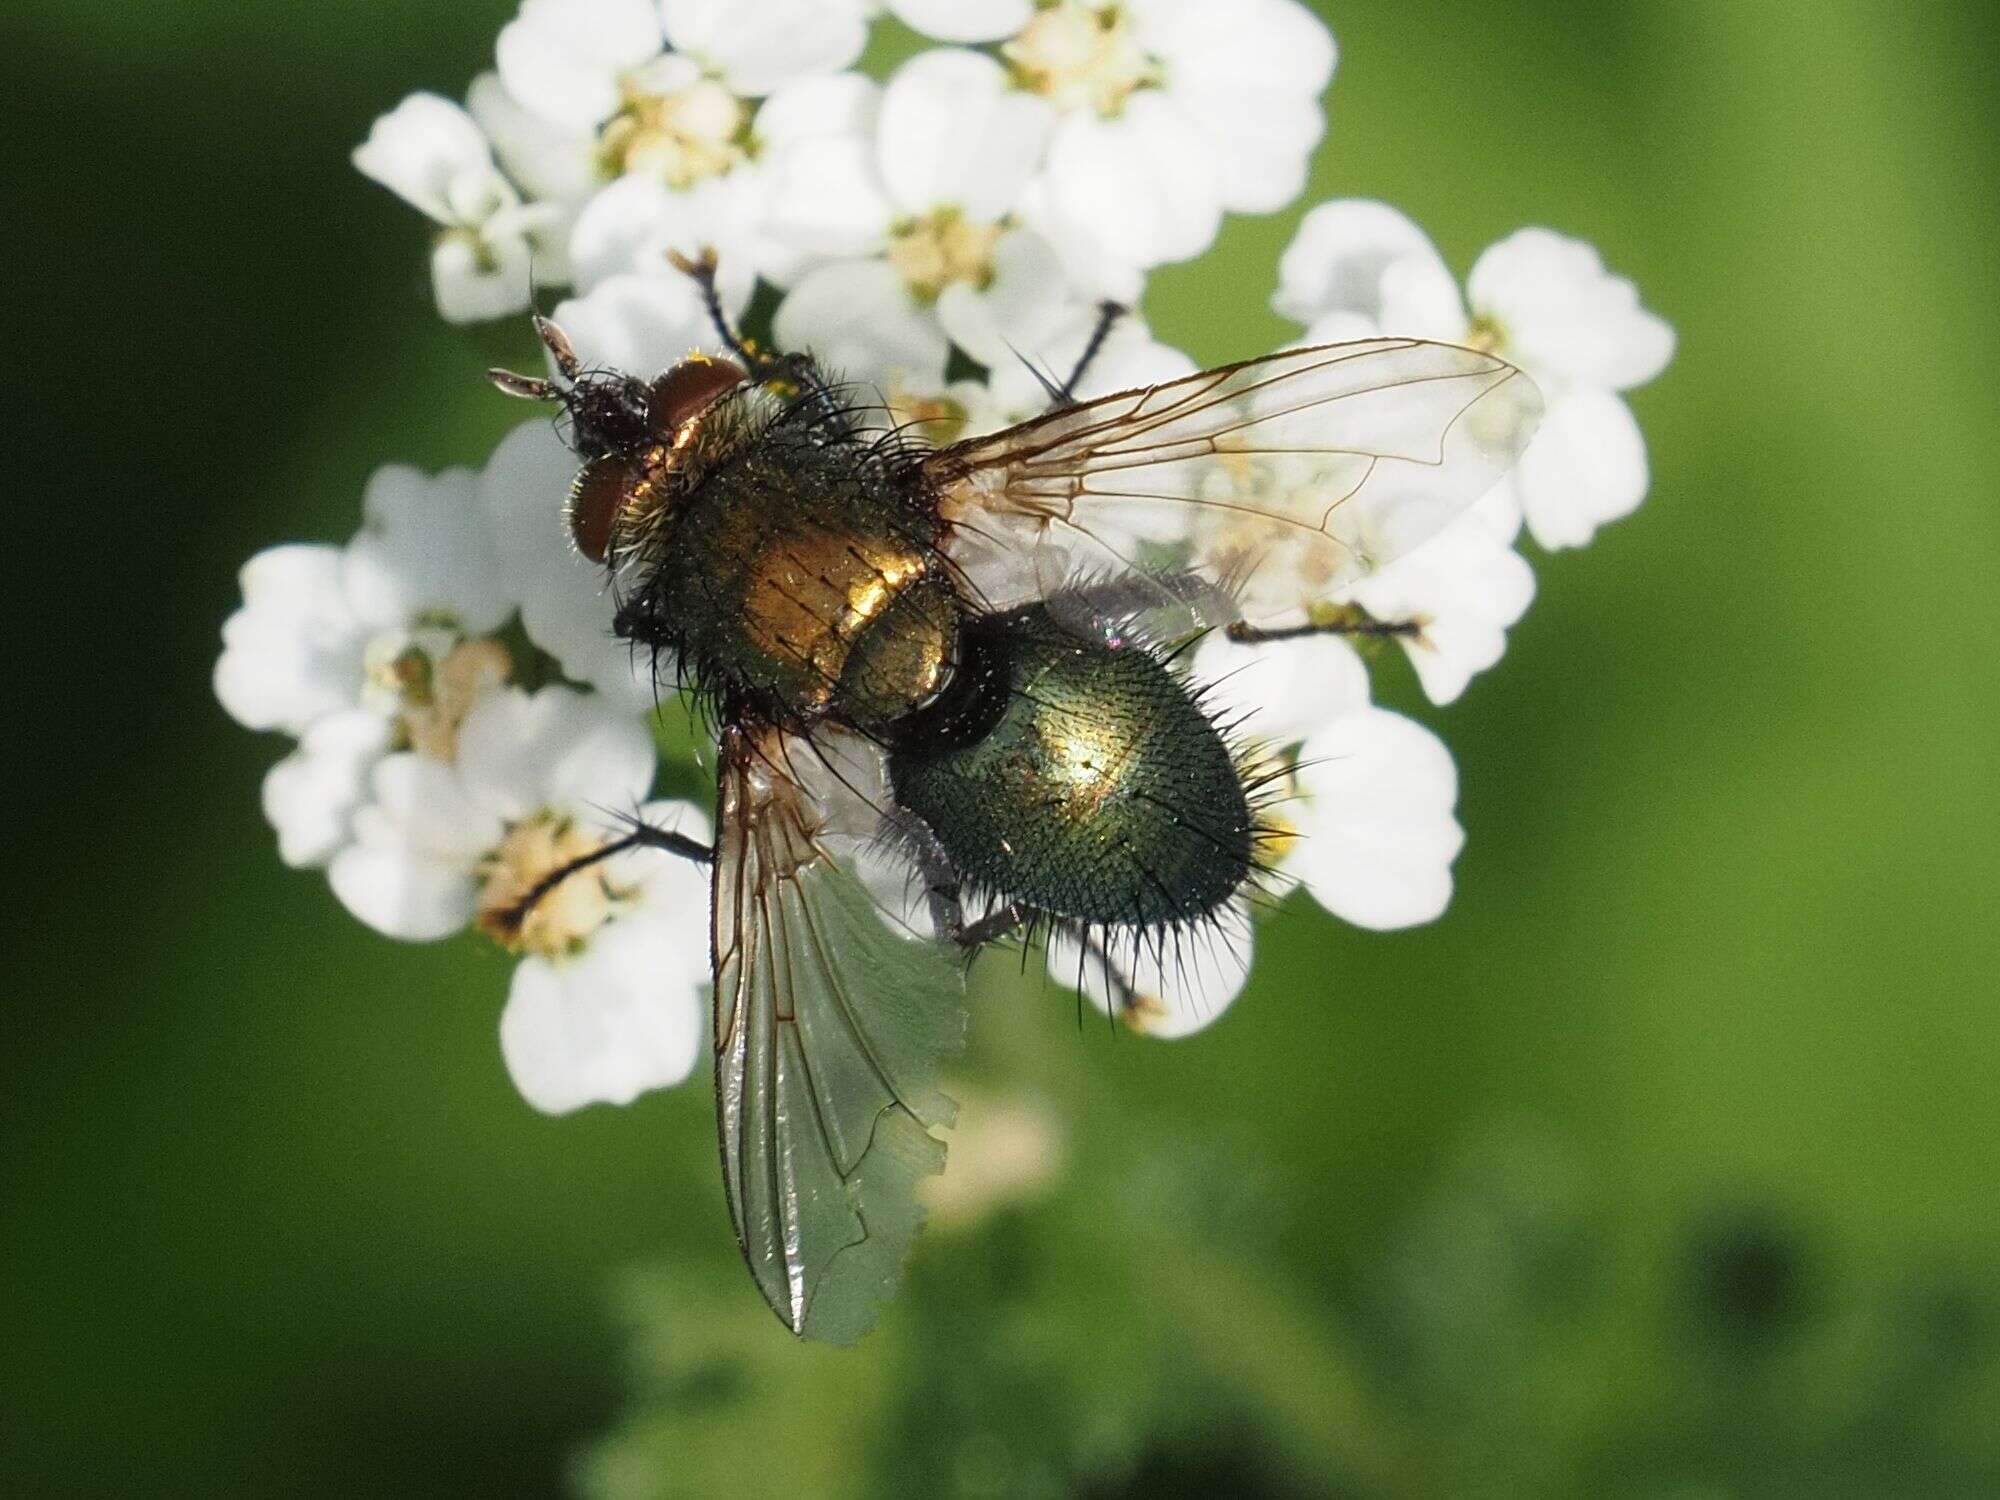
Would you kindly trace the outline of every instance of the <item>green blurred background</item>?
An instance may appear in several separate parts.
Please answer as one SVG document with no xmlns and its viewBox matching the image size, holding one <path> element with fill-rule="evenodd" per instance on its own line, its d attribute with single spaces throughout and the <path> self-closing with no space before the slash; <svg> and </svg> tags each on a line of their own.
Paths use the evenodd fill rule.
<svg viewBox="0 0 2000 1500">
<path fill-rule="evenodd" d="M 990 958 L 969 1084 L 1067 1142 L 1055 1183 L 930 1234 L 885 1330 L 848 1356 L 793 1348 L 767 1321 L 736 1261 L 715 1177 L 706 1086 L 550 1122 L 510 1090 L 494 1040 L 507 963 L 472 942 L 415 950 L 378 940 L 340 913 L 320 877 L 284 872 L 257 809 L 257 780 L 280 748 L 227 722 L 207 684 L 239 562 L 272 541 L 348 535 L 365 473 L 384 460 L 475 464 L 516 417 L 476 376 L 521 330 L 467 335 L 431 314 L 418 220 L 346 165 L 371 118 L 413 88 L 463 89 L 512 1 L 6 0 L 0 7 L 25 443 L 12 448 L 13 831 L 0 1172 L 0 1489 L 11 1494 L 720 1494 L 736 1486 L 813 1494 L 2000 1495 L 2000 937 L 1995 344 L 2000 48 L 1982 3 L 1324 3 L 1344 53 L 1311 196 L 1382 195 L 1429 227 L 1457 268 L 1521 222 L 1592 239 L 1681 332 L 1677 363 L 1635 402 L 1654 454 L 1652 498 L 1587 551 L 1537 560 L 1541 593 L 1499 668 L 1443 713 L 1390 661 L 1383 695 L 1442 729 L 1463 768 L 1459 899 L 1438 926 L 1384 938 L 1293 907 L 1268 929 L 1253 989 L 1212 1033 L 1172 1046 L 1116 1036 Z M 1212 362 L 1259 352 L 1288 334 L 1265 304 L 1294 216 L 1233 223 L 1211 257 L 1159 275 L 1149 307 L 1161 335 Z"/>
</svg>

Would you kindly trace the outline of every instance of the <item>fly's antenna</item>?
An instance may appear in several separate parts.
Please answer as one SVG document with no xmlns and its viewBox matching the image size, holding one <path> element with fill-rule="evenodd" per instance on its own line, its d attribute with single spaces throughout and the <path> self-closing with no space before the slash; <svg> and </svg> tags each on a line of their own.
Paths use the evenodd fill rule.
<svg viewBox="0 0 2000 1500">
<path fill-rule="evenodd" d="M 562 377 L 564 385 L 542 377 L 525 375 L 499 368 L 488 369 L 488 379 L 503 393 L 517 398 L 541 401 L 564 401 L 582 372 L 582 365 L 567 334 L 551 320 L 536 312 L 531 315 L 532 326 Z"/>
</svg>

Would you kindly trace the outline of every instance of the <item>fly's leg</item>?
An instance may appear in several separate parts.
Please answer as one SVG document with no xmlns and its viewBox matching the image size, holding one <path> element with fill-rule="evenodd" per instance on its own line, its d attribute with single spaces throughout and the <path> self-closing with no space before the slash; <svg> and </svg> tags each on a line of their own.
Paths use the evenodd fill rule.
<svg viewBox="0 0 2000 1500">
<path fill-rule="evenodd" d="M 782 376 L 784 361 L 768 356 L 744 340 L 730 322 L 722 306 L 717 287 L 717 258 L 713 249 L 705 249 L 696 257 L 689 257 L 676 250 L 668 252 L 668 259 L 673 266 L 696 283 L 709 318 L 721 342 L 758 383 Z"/>
<path fill-rule="evenodd" d="M 1339 605 L 1316 610 L 1308 621 L 1299 625 L 1275 628 L 1260 628 L 1243 621 L 1236 621 L 1227 626 L 1225 633 L 1229 639 L 1240 643 L 1255 644 L 1321 635 L 1333 635 L 1351 638 L 1414 638 L 1423 635 L 1422 620 L 1386 621 L 1376 619 L 1354 605 Z"/>
<path fill-rule="evenodd" d="M 845 431 L 851 426 L 837 395 L 810 356 L 803 354 L 772 354 L 761 349 L 732 326 L 721 302 L 717 285 L 717 258 L 712 248 L 692 258 L 675 251 L 669 253 L 670 264 L 695 282 L 718 338 L 757 383 L 793 387 L 809 394 L 821 420 Z"/>
<path fill-rule="evenodd" d="M 1140 998 L 1136 984 L 1117 963 L 1107 948 L 1093 936 L 1085 934 L 1082 939 L 1083 952 L 1098 963 L 1120 1015 L 1128 1014 L 1137 1008 Z"/>
<path fill-rule="evenodd" d="M 961 882 L 941 850 L 929 838 L 918 835 L 915 854 L 919 874 L 923 881 L 928 908 L 937 933 L 969 959 L 983 946 L 1002 939 L 1025 927 L 1034 917 L 1031 909 L 1013 900 L 975 920 L 968 920 L 964 907 Z"/>
<path fill-rule="evenodd" d="M 1101 352 L 1112 329 L 1128 310 L 1120 304 L 1107 300 L 1099 304 L 1097 322 L 1088 341 L 1066 380 L 1052 392 L 1052 409 L 1061 409 L 1075 404 L 1075 392 L 1089 369 Z"/>
<path fill-rule="evenodd" d="M 701 864 L 713 863 L 713 851 L 710 846 L 673 830 L 658 828 L 635 817 L 631 820 L 629 831 L 588 854 L 572 859 L 539 879 L 513 906 L 482 920 L 492 922 L 505 935 L 516 933 L 537 904 L 572 876 L 634 848 L 649 846 Z"/>
</svg>

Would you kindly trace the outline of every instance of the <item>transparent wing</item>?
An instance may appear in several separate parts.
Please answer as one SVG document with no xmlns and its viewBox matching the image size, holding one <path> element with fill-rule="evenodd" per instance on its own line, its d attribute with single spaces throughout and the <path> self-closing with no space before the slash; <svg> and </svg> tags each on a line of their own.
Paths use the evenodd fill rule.
<svg viewBox="0 0 2000 1500">
<path fill-rule="evenodd" d="M 774 731 L 730 729 L 723 739 L 712 911 L 717 1109 L 725 1193 L 745 1260 L 771 1308 L 797 1335 L 849 1343 L 873 1326 L 877 1306 L 893 1292 L 922 1214 L 916 1195 L 920 1180 L 941 1170 L 946 1149 L 930 1130 L 951 1125 L 956 1107 L 936 1088 L 940 1061 L 962 1047 L 967 1023 L 961 973 L 935 945 L 902 941 L 886 928 L 858 879 L 834 861 L 817 839 L 816 804 L 789 773 L 784 739 Z"/>
<path fill-rule="evenodd" d="M 927 476 L 940 492 L 943 514 L 978 547 L 999 551 L 1039 546 L 1059 532 L 1089 541 L 1113 565 L 1135 563 L 1148 542 L 1187 546 L 1193 564 L 1238 583 L 1269 576 L 1246 591 L 1246 605 L 1300 603 L 1294 595 L 1332 592 L 1426 541 L 1479 498 L 1511 467 L 1535 430 L 1543 405 L 1533 383 L 1515 367 L 1486 352 L 1417 340 L 1384 338 L 1288 351 L 1097 400 L 940 450 L 927 460 Z"/>
</svg>

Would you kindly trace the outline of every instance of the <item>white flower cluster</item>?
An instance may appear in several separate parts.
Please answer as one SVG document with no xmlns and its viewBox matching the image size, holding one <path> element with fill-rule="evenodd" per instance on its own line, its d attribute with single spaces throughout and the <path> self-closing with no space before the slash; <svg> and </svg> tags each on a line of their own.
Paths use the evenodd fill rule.
<svg viewBox="0 0 2000 1500">
<path fill-rule="evenodd" d="M 1336 52 L 1324 26 L 1291 0 L 886 0 L 900 22 L 939 41 L 879 83 L 854 71 L 879 5 L 866 0 L 525 0 L 463 104 L 418 93 L 378 120 L 354 163 L 435 221 L 431 269 L 439 313 L 456 322 L 522 314 L 535 281 L 571 289 L 554 314 L 586 362 L 650 376 L 717 340 L 696 286 L 671 260 L 714 253 L 723 308 L 740 317 L 761 284 L 775 292 L 778 346 L 807 349 L 939 439 L 999 429 L 1048 405 L 1039 369 L 1066 373 L 1086 346 L 1103 298 L 1137 304 L 1150 268 L 1201 254 L 1226 212 L 1276 212 L 1300 196 Z M 392 937 L 429 941 L 475 926 L 519 957 L 500 1030 L 509 1070 L 531 1104 L 556 1112 L 681 1081 L 698 1058 L 707 980 L 707 878 L 697 866 L 645 847 L 616 851 L 522 907 L 545 875 L 611 845 L 631 816 L 707 838 L 698 808 L 650 802 L 657 764 L 648 722 L 666 663 L 634 659 L 613 637 L 601 571 L 569 547 L 560 511 L 576 462 L 544 418 L 506 437 L 480 473 L 384 468 L 369 482 L 361 531 L 345 546 L 277 546 L 248 562 L 215 677 L 220 701 L 241 722 L 297 741 L 266 779 L 263 802 L 287 863 L 322 868 L 352 914 Z M 1488 250 L 1461 292 L 1423 232 L 1385 204 L 1345 200 L 1314 208 L 1284 255 L 1275 305 L 1312 342 L 1408 333 L 1491 349 L 1525 368 L 1546 393 L 1549 414 L 1518 470 L 1431 544 L 1332 594 L 1301 573 L 1266 569 L 1255 586 L 1302 621 L 1392 627 L 1433 703 L 1448 704 L 1499 657 L 1535 586 L 1515 543 L 1523 522 L 1542 547 L 1576 546 L 1639 503 L 1648 481 L 1642 440 L 1620 393 L 1664 368 L 1673 335 L 1584 243 L 1527 229 Z M 1348 922 L 1384 929 L 1433 920 L 1447 904 L 1460 835 L 1453 761 L 1427 728 L 1372 705 L 1362 654 L 1318 634 L 1251 646 L 1212 637 L 1194 660 L 1216 703 L 1262 740 L 1286 792 L 1278 870 Z M 1156 1035 L 1180 1035 L 1212 1020 L 1240 990 L 1251 958 L 1247 910 L 1232 939 L 1145 956 L 1120 1013 Z M 1115 326 L 1077 390 L 1084 397 L 1184 375 L 1195 365 L 1131 317 Z M 1110 1005 L 1103 977 L 1057 941 L 1050 969 Z M 1226 556 L 1229 539 L 1195 530 L 1185 544 Z"/>
</svg>

